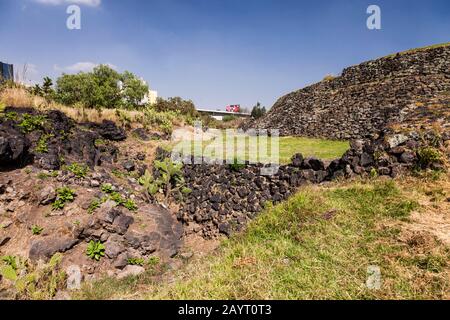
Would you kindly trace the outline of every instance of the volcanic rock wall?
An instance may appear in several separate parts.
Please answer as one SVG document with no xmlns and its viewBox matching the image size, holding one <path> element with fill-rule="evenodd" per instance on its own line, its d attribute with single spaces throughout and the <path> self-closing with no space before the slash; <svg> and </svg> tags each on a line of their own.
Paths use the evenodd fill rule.
<svg viewBox="0 0 450 320">
<path fill-rule="evenodd" d="M 341 76 L 326 80 L 289 94 L 279 99 L 268 114 L 264 117 L 256 121 L 247 123 L 244 128 L 279 129 L 281 135 L 320 137 L 339 139 L 350 139 L 369 138 L 375 133 L 383 129 L 387 124 L 401 121 L 417 108 L 421 106 L 440 101 L 448 107 L 450 99 L 450 44 L 430 49 L 419 49 L 382 58 L 347 68 L 343 71 Z"/>
<path fill-rule="evenodd" d="M 308 183 L 318 184 L 323 182 L 360 176 L 364 177 L 377 175 L 395 177 L 409 172 L 413 168 L 417 170 L 428 169 L 446 171 L 445 163 L 450 156 L 450 132 L 438 133 L 432 130 L 398 133 L 386 130 L 375 140 L 355 140 L 351 142 L 351 148 L 339 159 L 334 160 L 328 165 L 319 159 L 310 157 L 305 159 L 301 154 L 294 155 L 290 164 L 280 166 L 278 171 L 273 175 L 261 175 L 262 164 L 244 166 L 237 170 L 226 164 L 210 165 L 206 163 L 200 164 L 192 164 L 192 158 L 183 168 L 186 185 L 193 191 L 184 196 L 177 217 L 185 226 L 185 233 L 198 233 L 206 238 L 213 238 L 219 233 L 228 234 L 241 229 L 263 209 L 268 202 L 277 203 L 289 197 L 301 186 Z M 170 157 L 170 153 L 162 149 L 157 150 L 157 159 L 161 160 Z"/>
</svg>

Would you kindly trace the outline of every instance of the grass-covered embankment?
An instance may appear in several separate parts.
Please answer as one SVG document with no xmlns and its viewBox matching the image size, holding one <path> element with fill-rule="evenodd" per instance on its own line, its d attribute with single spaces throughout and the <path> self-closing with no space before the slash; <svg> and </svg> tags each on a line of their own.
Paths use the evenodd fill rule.
<svg viewBox="0 0 450 320">
<path fill-rule="evenodd" d="M 157 299 L 442 299 L 449 298 L 450 280 L 450 250 L 427 231 L 415 228 L 410 213 L 430 214 L 427 209 L 442 210 L 448 206 L 445 197 L 435 197 L 436 194 L 445 194 L 449 192 L 446 177 L 438 181 L 428 182 L 418 179 L 399 181 L 376 180 L 342 183 L 329 186 L 311 186 L 303 189 L 284 203 L 267 209 L 249 225 L 247 231 L 224 242 L 217 253 L 191 262 L 184 268 L 174 273 L 175 281 L 167 282 L 149 274 L 120 281 L 108 279 L 87 286 L 74 297 L 87 299 L 134 298 Z M 367 268 L 372 265 L 378 266 L 381 271 L 382 284 L 379 290 L 367 289 Z"/>
</svg>

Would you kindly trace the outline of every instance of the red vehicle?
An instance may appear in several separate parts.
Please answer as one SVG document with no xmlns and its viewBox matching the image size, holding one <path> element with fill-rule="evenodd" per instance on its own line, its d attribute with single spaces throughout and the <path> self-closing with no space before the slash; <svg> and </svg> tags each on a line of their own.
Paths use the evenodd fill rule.
<svg viewBox="0 0 450 320">
<path fill-rule="evenodd" d="M 226 111 L 229 112 L 239 113 L 240 111 L 240 105 L 230 105 L 226 107 Z"/>
</svg>

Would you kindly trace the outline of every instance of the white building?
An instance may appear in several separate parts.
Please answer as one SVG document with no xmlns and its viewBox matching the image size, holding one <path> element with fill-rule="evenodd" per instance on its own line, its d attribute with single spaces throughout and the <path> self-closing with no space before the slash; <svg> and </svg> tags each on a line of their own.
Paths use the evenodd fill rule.
<svg viewBox="0 0 450 320">
<path fill-rule="evenodd" d="M 152 104 L 150 105 L 156 104 L 158 96 L 158 92 L 150 89 L 150 85 L 142 78 L 141 77 L 141 81 L 145 84 L 149 86 L 149 90 L 147 95 L 146 95 L 142 101 L 143 104 L 148 104 L 146 103 Z"/>
<path fill-rule="evenodd" d="M 146 100 L 146 103 L 155 104 L 156 104 L 158 96 L 158 92 L 154 90 L 149 90 L 148 95 L 143 99 Z"/>
</svg>

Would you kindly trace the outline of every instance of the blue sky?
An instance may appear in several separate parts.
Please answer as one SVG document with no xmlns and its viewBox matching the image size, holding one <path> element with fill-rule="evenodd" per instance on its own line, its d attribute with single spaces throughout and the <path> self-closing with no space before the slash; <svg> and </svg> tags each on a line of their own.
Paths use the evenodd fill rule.
<svg viewBox="0 0 450 320">
<path fill-rule="evenodd" d="M 253 106 L 257 100 L 269 107 L 282 95 L 321 80 L 326 74 L 339 74 L 344 67 L 406 49 L 450 41 L 450 0 L 423 1 L 407 0 L 372 1 L 358 0 L 301 1 L 286 0 L 76 0 L 0 0 L 0 60 L 18 65 L 28 63 L 28 78 L 34 82 L 46 75 L 55 78 L 62 73 L 88 69 L 97 63 L 109 63 L 120 71 L 129 70 L 143 77 L 162 97 L 177 96 L 193 100 L 199 108 L 218 109 L 230 104 Z M 82 30 L 68 30 L 66 9 L 70 2 L 79 2 L 82 15 Z M 382 30 L 368 30 L 366 26 L 366 9 L 371 4 L 379 5 L 382 13 Z"/>
</svg>

